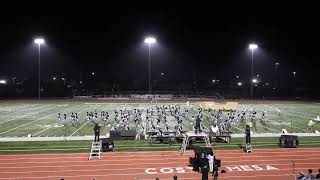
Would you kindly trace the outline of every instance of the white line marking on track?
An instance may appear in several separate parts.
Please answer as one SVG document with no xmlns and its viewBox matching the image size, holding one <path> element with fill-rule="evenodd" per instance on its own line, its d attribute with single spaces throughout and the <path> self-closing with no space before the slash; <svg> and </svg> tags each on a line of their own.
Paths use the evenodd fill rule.
<svg viewBox="0 0 320 180">
<path fill-rule="evenodd" d="M 65 178 L 73 178 L 88 177 L 92 178 L 93 177 L 100 177 L 119 176 L 148 176 L 148 175 L 144 173 L 121 173 L 119 174 L 112 174 L 94 175 L 95 174 L 87 175 L 89 174 L 83 175 L 68 175 L 62 176 Z M 242 178 L 250 178 L 254 177 L 258 178 L 259 177 L 277 177 L 290 176 L 294 176 L 294 174 L 268 174 L 264 175 L 251 175 L 245 176 L 247 175 L 239 176 L 231 176 L 219 177 L 219 179 L 228 179 L 233 178 L 231 179 Z M 23 176 L 22 177 L 18 177 L 18 179 L 34 179 L 57 178 L 61 178 L 61 176 L 35 176 L 31 177 Z M 185 178 L 183 177 L 178 178 L 181 179 L 199 179 L 199 177 L 194 177 L 196 178 L 189 177 Z M 186 172 L 183 174 L 192 174 L 200 176 L 198 173 L 194 172 Z M 17 177 L 13 178 L 0 178 L 1 179 L 17 179 Z M 165 173 L 168 174 L 178 174 L 175 172 L 171 172 L 169 173 Z M 159 174 L 164 174 L 162 173 L 155 173 L 152 175 Z M 291 169 L 286 169 L 289 170 L 293 170 Z M 123 169 L 124 171 L 125 172 L 125 169 Z M 167 179 L 169 180 L 173 179 L 171 178 L 172 179 Z M 143 179 L 146 180 L 148 179 Z M 152 180 L 154 179 L 149 179 Z"/>
<path fill-rule="evenodd" d="M 87 157 L 83 157 L 83 160 L 79 160 L 73 161 L 72 160 L 68 161 L 62 161 L 60 160 L 47 162 L 47 161 L 42 162 L 37 161 L 19 162 L 6 162 L 4 163 L 0 162 L 0 165 L 5 165 L 24 164 L 41 164 L 60 163 L 88 163 Z M 282 161 L 295 161 L 316 160 L 320 160 L 320 156 L 319 158 L 315 158 L 314 157 L 310 158 L 304 158 L 278 159 L 258 160 L 253 159 L 249 160 L 243 160 L 242 158 L 241 162 L 249 162 L 253 161 L 254 162 L 268 162 L 277 161 L 275 162 Z M 142 160 L 156 161 L 163 160 L 167 162 L 169 160 L 175 160 L 175 162 L 178 162 L 178 159 L 183 161 L 179 161 L 181 163 L 188 163 L 188 159 L 186 158 L 163 158 L 161 159 L 144 159 Z M 128 160 L 108 160 L 102 159 L 98 161 L 101 162 L 125 162 L 123 163 L 117 164 L 119 165 L 126 165 Z M 238 160 L 233 161 L 223 160 L 223 161 L 224 162 L 233 163 L 237 163 L 240 161 Z M 130 161 L 141 161 L 141 159 L 130 159 Z M 113 165 L 117 165 L 114 163 L 110 164 Z M 7 160 L 11 160 L 13 159 L 9 159 Z M 18 160 L 20 159 L 16 159 L 14 160 Z M 235 158 L 234 156 L 233 159 Z"/>
<path fill-rule="evenodd" d="M 76 167 L 93 167 L 112 166 L 119 166 L 128 165 L 132 166 L 139 165 L 163 165 L 174 164 L 178 164 L 181 166 L 186 166 L 190 163 L 186 162 L 166 162 L 162 163 L 135 163 L 115 164 L 106 163 L 100 164 L 87 164 L 79 165 L 81 164 L 73 165 L 52 165 L 32 166 L 22 166 L 4 167 L 1 168 L 5 169 L 15 169 L 34 168 L 57 168 Z M 254 163 L 250 164 L 246 164 L 226 165 L 220 167 L 233 166 L 237 166 L 250 165 L 248 166 L 254 165 L 265 166 L 263 165 L 278 166 L 288 166 L 286 165 L 292 166 L 292 163 L 264 163 L 256 164 L 258 163 Z M 295 165 L 319 165 L 320 163 L 299 163 L 295 162 Z M 144 169 L 147 167 L 142 167 L 140 168 L 133 168 L 136 169 Z M 112 170 L 119 170 L 117 169 L 109 169 Z M 158 167 L 156 168 L 160 168 L 162 167 Z"/>
</svg>

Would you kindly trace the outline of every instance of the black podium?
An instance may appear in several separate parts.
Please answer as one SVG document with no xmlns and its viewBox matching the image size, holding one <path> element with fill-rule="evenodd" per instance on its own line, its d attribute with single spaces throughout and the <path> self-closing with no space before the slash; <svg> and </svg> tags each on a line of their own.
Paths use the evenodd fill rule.
<svg viewBox="0 0 320 180">
<path fill-rule="evenodd" d="M 112 139 L 108 138 L 101 138 L 100 141 L 101 141 L 102 149 L 103 152 L 109 151 L 113 151 L 114 145 L 114 143 Z"/>
<path fill-rule="evenodd" d="M 209 154 L 213 154 L 212 148 L 208 147 L 195 147 L 194 150 L 195 156 L 189 158 L 189 162 L 192 166 L 194 171 L 199 171 L 199 167 L 203 168 L 203 165 L 205 165 L 207 161 L 207 159 L 206 155 Z M 217 168 L 221 166 L 221 160 L 215 158 L 215 155 L 214 158 L 214 166 Z M 201 159 L 201 155 L 203 152 L 204 156 L 205 154 L 204 159 Z"/>
<path fill-rule="evenodd" d="M 297 148 L 297 147 L 299 144 L 298 136 L 294 135 L 281 135 L 281 137 L 279 139 L 279 144 L 281 148 Z"/>
</svg>

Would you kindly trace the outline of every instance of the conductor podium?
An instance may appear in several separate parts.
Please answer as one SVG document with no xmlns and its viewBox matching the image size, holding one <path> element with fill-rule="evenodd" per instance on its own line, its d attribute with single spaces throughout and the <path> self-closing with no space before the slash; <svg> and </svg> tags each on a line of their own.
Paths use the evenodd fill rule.
<svg viewBox="0 0 320 180">
<path fill-rule="evenodd" d="M 213 154 L 212 148 L 208 147 L 195 147 L 194 150 L 194 157 L 190 157 L 189 163 L 190 163 L 195 171 L 199 171 L 199 168 L 204 166 L 207 157 L 205 156 L 208 154 Z M 204 156 L 202 159 L 201 155 L 204 154 Z"/>
<path fill-rule="evenodd" d="M 214 154 L 212 148 L 210 147 L 195 147 L 194 150 L 194 157 L 190 157 L 189 162 L 192 166 L 194 171 L 199 171 L 199 168 L 203 168 L 203 166 L 207 164 L 207 155 L 209 154 L 213 155 Z M 215 155 L 214 157 L 214 166 L 217 170 L 220 166 L 221 168 L 221 160 L 215 158 Z"/>
<path fill-rule="evenodd" d="M 211 149 L 211 145 L 210 140 L 208 134 L 204 133 L 205 132 L 197 133 L 197 134 L 192 131 L 190 131 L 183 134 L 183 140 L 182 145 L 180 150 L 181 154 L 185 154 L 184 153 L 189 143 L 192 139 L 201 138 L 203 139 L 206 144 L 206 147 L 210 147 Z"/>
</svg>

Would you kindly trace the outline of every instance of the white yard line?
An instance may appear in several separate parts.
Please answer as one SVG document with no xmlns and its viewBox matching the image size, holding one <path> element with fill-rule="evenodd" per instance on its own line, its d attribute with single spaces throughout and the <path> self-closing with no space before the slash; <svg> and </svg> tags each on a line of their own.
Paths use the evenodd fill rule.
<svg viewBox="0 0 320 180">
<path fill-rule="evenodd" d="M 292 127 L 296 129 L 302 130 L 304 132 L 312 132 L 306 129 L 303 129 L 295 126 L 283 124 L 281 125 L 287 126 L 291 128 Z M 281 112 L 281 114 L 286 114 L 286 115 L 298 117 L 303 118 L 303 116 L 293 115 L 295 114 L 290 114 L 285 112 Z M 272 106 L 266 105 L 264 106 L 267 107 L 275 109 L 280 112 L 281 111 L 277 108 Z M 285 121 L 288 122 L 292 121 L 295 122 L 299 122 L 295 120 L 291 120 L 289 121 Z M 275 122 L 275 121 L 270 120 L 270 121 Z"/>
<path fill-rule="evenodd" d="M 274 109 L 279 113 L 281 113 L 281 110 L 278 108 L 272 106 L 266 105 L 264 106 L 267 107 Z"/>
<path fill-rule="evenodd" d="M 245 131 L 237 127 L 233 127 L 235 128 L 241 131 L 241 132 L 245 132 Z"/>
<path fill-rule="evenodd" d="M 286 126 L 292 128 L 290 127 L 297 129 L 298 129 L 304 132 L 304 133 L 308 132 L 306 133 L 310 132 L 308 133 L 314 133 L 305 129 L 300 128 L 293 126 L 285 124 L 280 123 L 282 124 L 280 125 Z M 268 120 L 275 123 L 279 123 L 273 120 Z"/>
<path fill-rule="evenodd" d="M 49 107 L 51 108 L 44 109 L 40 111 L 38 111 L 28 114 L 20 116 L 14 117 L 16 118 L 11 119 L 1 122 L 0 121 L 0 125 L 5 123 L 8 122 L 18 119 L 25 118 L 23 117 L 28 117 L 39 113 L 42 112 L 47 111 L 55 108 Z"/>
<path fill-rule="evenodd" d="M 35 134 L 34 135 L 34 136 L 38 135 L 38 134 L 50 129 L 56 125 L 60 123 L 53 123 L 55 124 L 51 124 L 51 126 L 43 130 L 42 130 L 39 132 Z M 80 113 L 84 111 L 86 108 L 85 106 L 83 109 L 82 107 L 82 110 L 77 113 L 80 115 Z M 70 112 L 70 109 L 67 111 Z M 74 108 L 75 108 L 75 107 L 74 106 Z"/>
<path fill-rule="evenodd" d="M 8 132 L 12 131 L 21 127 L 23 127 L 32 123 L 43 119 L 51 116 L 56 114 L 57 112 L 50 114 L 46 116 L 32 121 L 21 125 L 16 127 L 0 133 L 0 135 L 3 134 L 7 133 Z M 68 109 L 75 108 L 73 107 L 69 107 L 71 108 L 66 108 Z M 75 106 L 76 107 L 81 105 L 82 104 Z"/>
<path fill-rule="evenodd" d="M 86 125 L 89 123 L 87 122 L 84 124 L 70 135 L 68 136 L 70 137 L 74 135 L 74 134 L 80 130 Z M 86 110 L 86 107 L 84 107 L 79 113 L 78 111 L 79 114 L 85 110 Z M 104 110 L 103 107 L 99 106 L 100 109 L 101 107 L 101 111 Z M 101 105 L 106 105 L 106 103 L 101 103 Z M 112 104 L 108 103 L 110 104 L 107 104 L 107 107 L 108 107 Z M 105 108 L 107 109 L 109 108 Z"/>
<path fill-rule="evenodd" d="M 48 127 L 34 134 L 30 133 L 34 136 L 36 136 L 41 133 L 53 127 L 59 123 L 55 123 L 53 124 L 52 124 Z"/>
<path fill-rule="evenodd" d="M 3 116 L 5 116 L 13 114 L 18 112 L 20 113 L 25 111 L 29 111 L 34 108 L 35 109 L 39 107 L 40 106 L 28 105 L 30 104 L 27 104 L 19 106 L 15 108 L 14 108 L 15 105 L 12 105 L 14 107 L 11 107 L 2 108 L 2 110 L 7 111 L 10 111 L 6 113 L 2 113 Z M 9 110 L 6 110 L 7 109 Z"/>
<path fill-rule="evenodd" d="M 274 129 L 270 128 L 269 128 L 265 126 L 259 125 L 261 124 L 255 124 L 258 125 L 260 127 L 268 129 L 275 132 L 279 133 L 281 132 Z"/>
<path fill-rule="evenodd" d="M 169 118 L 168 122 L 170 123 L 172 128 L 176 128 L 175 127 L 171 120 L 170 119 L 172 118 Z M 174 117 L 172 116 L 167 116 L 170 117 Z"/>
<path fill-rule="evenodd" d="M 87 122 L 84 124 L 70 135 L 68 136 L 71 137 L 72 136 L 86 125 L 89 123 Z"/>
</svg>

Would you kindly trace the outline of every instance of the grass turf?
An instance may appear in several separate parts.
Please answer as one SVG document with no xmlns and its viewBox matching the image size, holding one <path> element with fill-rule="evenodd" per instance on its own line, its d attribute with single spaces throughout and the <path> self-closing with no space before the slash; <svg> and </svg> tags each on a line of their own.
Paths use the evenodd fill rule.
<svg viewBox="0 0 320 180">
<path fill-rule="evenodd" d="M 144 109 L 151 106 L 155 106 L 155 104 L 143 103 L 145 104 L 129 104 L 119 103 L 91 104 L 75 102 L 68 102 L 67 100 L 65 104 L 61 104 L 47 103 L 43 104 L 31 103 L 4 103 L 0 104 L 0 137 L 22 137 L 31 134 L 34 136 L 64 136 L 65 132 L 69 136 L 93 135 L 93 127 L 86 124 L 84 117 L 86 112 L 95 111 L 100 115 L 100 110 L 108 111 L 110 116 L 109 126 L 103 127 L 101 130 L 101 134 L 105 134 L 110 131 L 115 122 L 113 119 L 113 110 L 127 109 L 131 110 L 134 108 L 142 108 Z M 253 127 L 252 131 L 255 133 L 274 133 L 281 132 L 282 129 L 287 129 L 288 132 L 313 132 L 316 130 L 320 131 L 320 123 L 310 127 L 308 125 L 309 120 L 319 115 L 320 109 L 320 103 L 283 103 L 279 102 L 273 103 L 264 103 L 264 101 L 258 101 L 255 103 L 240 103 L 237 111 L 240 111 L 244 108 L 248 109 L 255 108 L 258 113 L 257 117 L 261 117 L 261 112 L 265 110 L 267 111 L 267 125 L 263 126 L 258 122 Z M 66 128 L 59 122 L 57 117 L 59 112 L 62 114 L 65 113 L 70 116 L 71 112 L 77 112 L 80 118 L 81 125 L 76 127 L 73 126 L 69 123 Z M 182 103 L 180 107 L 188 109 L 192 114 L 196 114 L 198 106 L 197 104 L 191 104 L 188 106 Z M 191 130 L 192 127 L 190 118 L 183 118 L 183 124 L 184 130 Z M 238 126 L 232 129 L 232 133 L 243 133 L 244 123 L 240 123 Z M 207 116 L 204 116 L 204 125 L 209 128 L 210 124 Z M 167 119 L 174 125 L 175 121 L 172 117 Z M 131 129 L 135 127 L 132 121 L 129 125 Z M 173 130 L 174 126 L 171 126 L 171 130 Z M 282 113 L 279 115 L 278 110 Z M 224 111 L 224 115 L 228 114 Z"/>
</svg>

